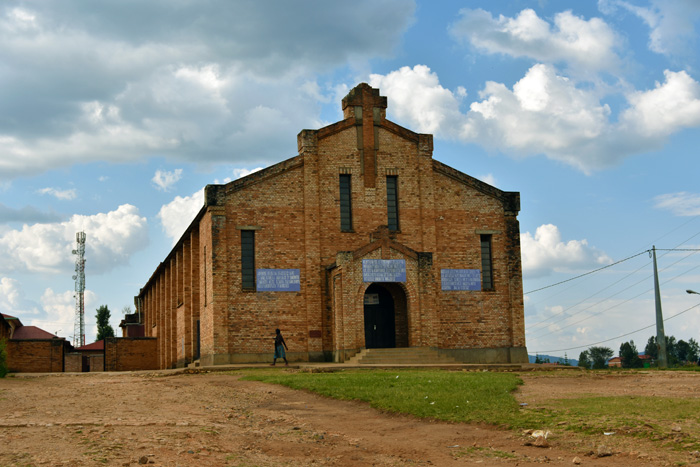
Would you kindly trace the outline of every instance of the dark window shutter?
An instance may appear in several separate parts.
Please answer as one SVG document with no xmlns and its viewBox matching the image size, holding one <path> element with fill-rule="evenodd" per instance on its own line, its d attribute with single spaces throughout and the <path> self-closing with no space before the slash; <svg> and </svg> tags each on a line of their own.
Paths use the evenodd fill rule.
<svg viewBox="0 0 700 467">
<path fill-rule="evenodd" d="M 255 289 L 255 230 L 241 230 L 241 263 L 242 285 L 242 289 Z"/>
<path fill-rule="evenodd" d="M 481 242 L 482 282 L 482 290 L 494 290 L 493 281 L 492 252 L 492 235 L 481 235 Z"/>
<path fill-rule="evenodd" d="M 399 231 L 398 193 L 398 185 L 397 176 L 387 176 L 386 182 L 387 184 L 387 212 L 388 216 L 387 221 L 389 230 Z"/>
<path fill-rule="evenodd" d="M 341 231 L 352 231 L 352 213 L 351 190 L 351 175 L 347 174 L 339 174 L 339 181 L 340 203 L 340 225 Z"/>
</svg>

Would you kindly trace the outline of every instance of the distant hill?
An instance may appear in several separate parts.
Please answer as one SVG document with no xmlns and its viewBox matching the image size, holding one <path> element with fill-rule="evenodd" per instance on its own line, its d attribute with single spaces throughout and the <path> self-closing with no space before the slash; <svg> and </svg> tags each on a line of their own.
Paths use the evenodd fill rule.
<svg viewBox="0 0 700 467">
<path fill-rule="evenodd" d="M 563 357 L 559 357 L 547 355 L 538 355 L 542 361 L 546 361 L 548 358 L 550 363 L 554 363 L 558 362 L 563 365 L 565 360 Z M 574 366 L 578 366 L 578 359 L 569 358 L 568 360 L 570 365 Z M 528 355 L 529 359 L 529 363 L 535 363 L 536 357 L 538 356 L 532 355 Z"/>
</svg>

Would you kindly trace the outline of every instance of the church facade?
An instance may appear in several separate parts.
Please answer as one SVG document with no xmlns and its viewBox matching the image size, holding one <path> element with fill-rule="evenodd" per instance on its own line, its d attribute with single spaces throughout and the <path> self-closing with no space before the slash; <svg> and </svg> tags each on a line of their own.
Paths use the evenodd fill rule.
<svg viewBox="0 0 700 467">
<path fill-rule="evenodd" d="M 344 120 L 317 130 L 303 130 L 298 136 L 298 155 L 228 184 L 206 186 L 204 205 L 166 259 L 158 267 L 134 300 L 146 336 L 157 337 L 160 368 L 182 367 L 198 359 L 202 365 L 271 361 L 275 328 L 281 329 L 288 346 L 289 361 L 345 361 L 364 348 L 428 347 L 466 363 L 526 363 L 519 223 L 520 195 L 516 192 L 504 192 L 433 159 L 432 135 L 417 134 L 386 119 L 387 98 L 363 82 L 342 99 Z"/>
</svg>

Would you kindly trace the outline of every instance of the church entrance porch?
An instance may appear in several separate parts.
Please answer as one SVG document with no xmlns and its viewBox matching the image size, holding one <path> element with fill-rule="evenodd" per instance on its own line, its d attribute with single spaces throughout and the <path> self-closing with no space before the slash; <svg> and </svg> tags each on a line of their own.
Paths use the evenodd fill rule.
<svg viewBox="0 0 700 467">
<path fill-rule="evenodd" d="M 373 283 L 366 290 L 364 296 L 364 314 L 365 348 L 383 348 L 406 347 L 408 343 L 408 335 L 406 305 L 406 298 L 405 293 L 399 285 L 394 283 Z"/>
</svg>

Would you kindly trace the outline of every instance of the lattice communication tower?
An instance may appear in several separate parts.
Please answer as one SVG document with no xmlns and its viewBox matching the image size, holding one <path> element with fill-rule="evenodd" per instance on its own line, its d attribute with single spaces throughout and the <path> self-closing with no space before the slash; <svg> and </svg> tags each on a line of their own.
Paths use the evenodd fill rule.
<svg viewBox="0 0 700 467">
<path fill-rule="evenodd" d="M 77 248 L 71 251 L 76 256 L 75 267 L 76 274 L 72 277 L 75 281 L 75 287 L 76 309 L 75 322 L 73 338 L 73 347 L 81 347 L 85 345 L 84 290 L 85 292 L 85 252 L 86 234 L 83 232 L 76 232 L 76 238 Z"/>
</svg>

